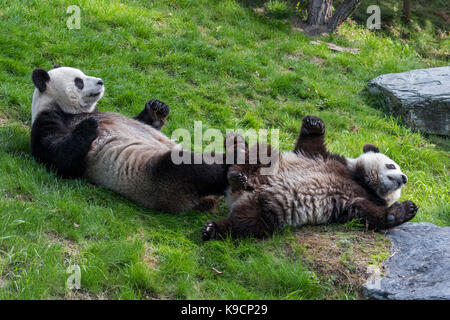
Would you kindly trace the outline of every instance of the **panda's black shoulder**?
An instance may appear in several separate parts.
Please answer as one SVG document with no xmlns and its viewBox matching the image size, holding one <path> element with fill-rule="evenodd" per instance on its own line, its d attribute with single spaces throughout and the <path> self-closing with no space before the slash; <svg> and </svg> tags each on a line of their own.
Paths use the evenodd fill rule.
<svg viewBox="0 0 450 320">
<path fill-rule="evenodd" d="M 57 127 L 59 128 L 64 127 L 67 121 L 67 115 L 61 111 L 59 107 L 51 110 L 46 110 L 39 113 L 34 122 L 32 126 L 32 135 L 34 131 L 47 130 L 51 130 Z"/>
<path fill-rule="evenodd" d="M 67 115 L 62 112 L 58 107 L 52 110 L 47 110 L 40 112 L 33 123 L 31 130 L 31 147 L 34 154 L 35 148 L 39 148 L 41 143 L 46 143 L 43 141 L 51 141 L 51 138 L 57 135 L 66 134 L 68 130 L 66 123 L 67 123 Z"/>
</svg>

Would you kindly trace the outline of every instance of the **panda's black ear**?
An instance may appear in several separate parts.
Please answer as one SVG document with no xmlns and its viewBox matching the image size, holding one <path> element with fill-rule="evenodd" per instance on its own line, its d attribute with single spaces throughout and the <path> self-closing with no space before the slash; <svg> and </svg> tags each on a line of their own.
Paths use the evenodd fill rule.
<svg viewBox="0 0 450 320">
<path fill-rule="evenodd" d="M 46 81 L 47 83 L 50 79 L 50 77 L 47 71 L 46 71 L 42 69 L 38 68 L 34 70 L 32 74 L 32 80 L 33 82 L 40 92 L 44 92 L 46 89 Z"/>
<path fill-rule="evenodd" d="M 62 66 L 58 64 L 55 64 L 53 67 L 53 69 L 59 68 Z"/>
<path fill-rule="evenodd" d="M 364 153 L 371 152 L 378 153 L 380 152 L 379 148 L 378 148 L 374 145 L 370 144 L 366 144 L 365 146 L 364 144 L 363 151 Z"/>
</svg>

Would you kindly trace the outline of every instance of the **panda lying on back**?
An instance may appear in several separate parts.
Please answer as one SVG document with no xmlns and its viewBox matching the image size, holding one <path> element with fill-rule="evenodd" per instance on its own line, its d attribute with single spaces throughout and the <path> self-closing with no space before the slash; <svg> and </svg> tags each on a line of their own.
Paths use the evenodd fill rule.
<svg viewBox="0 0 450 320">
<path fill-rule="evenodd" d="M 181 154 L 186 152 L 192 160 L 195 154 L 180 150 L 175 143 L 159 131 L 164 124 L 170 108 L 160 101 L 152 100 L 147 103 L 144 110 L 132 120 L 119 114 L 97 111 L 95 106 L 104 93 L 104 85 L 101 79 L 87 76 L 78 69 L 55 66 L 53 70 L 34 69 L 32 79 L 36 87 L 33 97 L 31 142 L 32 154 L 39 161 L 54 169 L 64 177 L 85 177 L 91 182 L 108 188 L 152 209 L 173 213 L 194 209 L 202 211 L 211 210 L 215 205 L 215 199 L 212 195 L 222 195 L 228 185 L 226 176 L 227 168 L 226 164 L 184 164 L 176 165 L 172 162 L 171 153 L 174 149 Z"/>
<path fill-rule="evenodd" d="M 401 189 L 407 181 L 407 177 L 400 170 L 399 166 L 389 158 L 379 152 L 378 148 L 372 145 L 365 145 L 363 149 L 364 153 L 355 159 L 345 158 L 328 152 L 324 144 L 325 126 L 319 118 L 308 116 L 303 119 L 302 127 L 294 151 L 281 153 L 278 158 L 278 171 L 272 175 L 261 175 L 262 164 L 258 161 L 254 164 L 248 164 L 250 155 L 258 154 L 246 146 L 246 164 L 241 165 L 237 164 L 230 167 L 228 177 L 231 190 L 227 198 L 231 208 L 229 217 L 221 221 L 207 221 L 202 232 L 203 240 L 222 238 L 228 234 L 234 237 L 243 237 L 247 236 L 264 237 L 285 226 L 298 226 L 306 224 L 322 224 L 332 222 L 346 222 L 355 218 L 362 218 L 368 227 L 374 229 L 384 229 L 396 226 L 412 219 L 419 208 L 411 201 L 396 202 L 400 197 Z M 275 152 L 270 146 L 259 144 L 252 148 L 267 148 L 267 154 Z"/>
</svg>

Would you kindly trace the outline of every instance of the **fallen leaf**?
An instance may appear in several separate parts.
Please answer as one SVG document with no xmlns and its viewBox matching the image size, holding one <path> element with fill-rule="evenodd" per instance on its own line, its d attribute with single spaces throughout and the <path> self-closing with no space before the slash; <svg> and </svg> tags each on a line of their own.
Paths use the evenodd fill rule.
<svg viewBox="0 0 450 320">
<path fill-rule="evenodd" d="M 220 275 L 224 273 L 222 272 L 217 270 L 217 269 L 213 267 L 210 269 L 216 272 L 216 273 Z"/>
</svg>

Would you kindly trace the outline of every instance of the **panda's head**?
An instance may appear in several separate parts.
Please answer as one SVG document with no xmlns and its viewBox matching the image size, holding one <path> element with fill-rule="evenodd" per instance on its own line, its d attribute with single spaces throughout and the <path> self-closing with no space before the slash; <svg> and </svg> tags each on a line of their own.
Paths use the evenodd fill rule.
<svg viewBox="0 0 450 320">
<path fill-rule="evenodd" d="M 82 71 L 75 68 L 56 66 L 48 72 L 42 69 L 35 69 L 32 74 L 32 79 L 36 87 L 33 97 L 32 108 L 32 120 L 33 122 L 39 112 L 49 109 L 53 105 L 57 104 L 63 112 L 71 114 L 89 113 L 94 111 L 97 103 L 104 93 L 104 85 L 102 79 L 85 75 Z"/>
<path fill-rule="evenodd" d="M 375 145 L 366 144 L 363 148 L 363 153 L 357 159 L 347 159 L 348 166 L 354 173 L 357 178 L 366 186 L 376 193 L 381 199 L 385 200 L 388 206 L 392 205 L 396 201 L 400 198 L 401 192 L 401 188 L 407 183 L 408 179 L 406 175 L 401 171 L 400 166 L 387 156 L 379 152 L 379 150 Z"/>
</svg>

